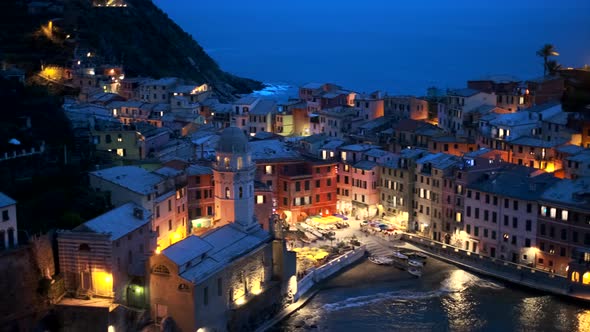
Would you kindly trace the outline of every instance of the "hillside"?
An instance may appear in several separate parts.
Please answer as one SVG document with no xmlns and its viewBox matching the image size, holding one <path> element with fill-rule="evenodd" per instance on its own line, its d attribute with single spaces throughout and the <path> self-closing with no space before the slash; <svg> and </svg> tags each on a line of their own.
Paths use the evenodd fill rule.
<svg viewBox="0 0 590 332">
<path fill-rule="evenodd" d="M 241 78 L 225 72 L 218 65 L 189 34 L 185 32 L 164 13 L 150 1 L 142 0 L 127 0 L 128 7 L 94 7 L 91 0 L 45 0 L 52 6 L 36 11 L 29 6 L 27 1 L 1 1 L 0 8 L 3 18 L 0 22 L 0 58 L 23 67 L 30 73 L 38 72 L 42 64 L 53 64 L 63 66 L 72 58 L 75 50 L 87 50 L 96 55 L 95 61 L 113 64 L 122 63 L 128 76 L 149 76 L 153 77 L 178 76 L 198 83 L 206 82 L 214 86 L 225 98 L 237 93 L 246 93 L 261 87 L 261 83 L 253 80 Z M 43 26 L 47 26 L 48 21 L 52 22 L 54 34 L 52 40 L 43 34 Z"/>
</svg>

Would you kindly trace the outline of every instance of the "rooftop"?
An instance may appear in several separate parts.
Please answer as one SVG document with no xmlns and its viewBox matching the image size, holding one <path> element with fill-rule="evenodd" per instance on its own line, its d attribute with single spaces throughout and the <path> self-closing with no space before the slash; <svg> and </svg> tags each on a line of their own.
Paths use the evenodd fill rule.
<svg viewBox="0 0 590 332">
<path fill-rule="evenodd" d="M 447 94 L 450 96 L 470 97 L 479 93 L 480 93 L 480 91 L 473 89 L 467 88 L 463 88 L 461 89 L 456 89 L 448 90 Z"/>
<path fill-rule="evenodd" d="M 498 171 L 491 172 L 478 181 L 468 185 L 468 188 L 484 192 L 530 201 L 538 199 L 546 188 L 560 180 L 549 173 L 540 173 L 535 169 L 519 165 L 505 164 L 503 168 Z"/>
<path fill-rule="evenodd" d="M 344 140 L 332 139 L 331 140 L 322 146 L 321 149 L 328 150 L 334 150 L 344 144 Z"/>
<path fill-rule="evenodd" d="M 255 102 L 259 100 L 260 99 L 254 96 L 248 95 L 243 97 L 242 97 L 234 102 L 232 103 L 235 105 L 251 105 L 255 103 Z"/>
<path fill-rule="evenodd" d="M 381 149 L 372 149 L 368 151 L 364 154 L 367 156 L 378 158 L 382 157 L 390 153 Z"/>
<path fill-rule="evenodd" d="M 585 150 L 577 154 L 567 157 L 566 160 L 569 160 L 579 162 L 590 162 L 590 150 L 586 149 Z"/>
<path fill-rule="evenodd" d="M 253 115 L 267 115 L 265 114 L 276 112 L 277 108 L 277 104 L 274 100 L 266 99 L 261 99 L 255 106 L 250 109 L 249 113 Z"/>
<path fill-rule="evenodd" d="M 325 141 L 327 137 L 326 135 L 322 134 L 314 134 L 309 136 L 308 136 L 301 139 L 302 142 L 306 142 L 307 143 L 312 144 Z"/>
<path fill-rule="evenodd" d="M 568 144 L 556 148 L 556 152 L 557 151 L 561 153 L 572 155 L 582 152 L 584 149 L 583 147 L 576 145 Z"/>
<path fill-rule="evenodd" d="M 279 140 L 261 140 L 259 141 L 254 141 L 249 143 L 252 159 L 252 160 L 256 161 L 267 160 L 300 160 L 301 158 L 298 152 L 292 149 L 284 143 Z"/>
<path fill-rule="evenodd" d="M 535 147 L 548 148 L 552 148 L 565 143 L 567 142 L 567 138 L 560 141 L 547 141 L 532 137 L 527 136 L 523 136 L 515 139 L 511 141 L 511 144 L 528 146 Z"/>
<path fill-rule="evenodd" d="M 123 187 L 140 194 L 145 195 L 156 191 L 155 186 L 163 181 L 162 177 L 154 173 L 149 172 L 141 167 L 135 166 L 119 166 L 92 172 L 91 173 L 95 176 Z"/>
<path fill-rule="evenodd" d="M 110 240 L 116 240 L 151 222 L 151 213 L 142 207 L 132 202 L 128 203 L 123 205 L 101 215 L 75 228 L 74 231 L 91 231 L 97 233 L 110 234 Z M 136 211 L 141 211 L 140 215 L 136 215 Z"/>
<path fill-rule="evenodd" d="M 519 112 L 503 114 L 497 114 L 495 119 L 489 122 L 490 124 L 498 126 L 517 126 L 535 124 L 539 121 L 536 116 L 532 116 L 532 113 L 525 111 L 521 111 Z"/>
<path fill-rule="evenodd" d="M 182 174 L 182 171 L 171 167 L 162 167 L 152 172 L 161 175 L 165 177 L 170 178 L 178 176 Z"/>
<path fill-rule="evenodd" d="M 306 89 L 318 89 L 322 88 L 323 84 L 324 83 L 320 83 L 310 82 L 312 83 L 308 83 L 302 86 L 301 88 Z"/>
<path fill-rule="evenodd" d="M 190 240 L 186 244 L 180 244 L 185 247 L 185 251 L 192 254 L 192 259 L 201 256 L 206 247 L 205 243 L 210 245 L 202 261 L 191 267 L 181 274 L 183 278 L 197 284 L 205 280 L 215 273 L 228 265 L 237 258 L 241 257 L 259 247 L 270 239 L 270 234 L 259 227 L 254 232 L 248 233 L 241 230 L 234 224 L 229 224 L 214 230 L 202 237 L 202 241 Z M 179 258 L 186 260 L 188 256 L 179 255 Z M 190 238 L 186 238 L 175 245 L 184 242 Z"/>
<path fill-rule="evenodd" d="M 358 162 L 352 166 L 355 168 L 365 170 L 371 170 L 378 166 L 377 163 L 376 163 L 372 161 L 365 160 Z"/>
<path fill-rule="evenodd" d="M 0 207 L 4 207 L 16 204 L 16 201 L 5 194 L 1 192 L 0 193 Z"/>
<path fill-rule="evenodd" d="M 578 206 L 587 210 L 590 203 L 590 178 L 579 178 L 575 180 L 563 179 L 555 183 L 542 193 L 541 198 L 543 200 L 564 204 Z"/>
<path fill-rule="evenodd" d="M 186 170 L 187 174 L 192 176 L 197 175 L 205 175 L 212 174 L 212 168 L 207 166 L 197 165 L 190 165 Z"/>
<path fill-rule="evenodd" d="M 191 235 L 186 238 L 164 249 L 161 253 L 167 257 L 175 263 L 180 266 L 206 253 L 214 247 L 211 244 L 199 237 L 194 235 Z"/>
<path fill-rule="evenodd" d="M 379 148 L 379 146 L 367 144 L 353 144 L 351 145 L 342 146 L 338 149 L 345 151 L 349 151 L 360 152 L 370 150 L 375 148 Z"/>
</svg>

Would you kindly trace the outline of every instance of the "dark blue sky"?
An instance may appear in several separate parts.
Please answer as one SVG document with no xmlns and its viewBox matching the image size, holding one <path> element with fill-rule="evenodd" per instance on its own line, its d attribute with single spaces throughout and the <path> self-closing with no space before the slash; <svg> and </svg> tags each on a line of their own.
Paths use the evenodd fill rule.
<svg viewBox="0 0 590 332">
<path fill-rule="evenodd" d="M 465 80 L 489 74 L 511 74 L 523 79 L 542 75 L 541 60 L 535 56 L 535 51 L 545 42 L 554 43 L 562 55 L 557 59 L 565 66 L 580 66 L 590 62 L 590 0 L 535 1 L 531 0 L 514 1 L 502 0 L 489 1 L 431 0 L 406 1 L 376 0 L 353 1 L 349 0 L 300 0 L 296 1 L 240 0 L 197 1 L 193 0 L 153 0 L 173 19 L 196 39 L 225 70 L 264 81 L 300 84 L 310 81 L 330 81 L 361 91 L 384 90 L 394 94 L 405 93 L 421 94 L 428 86 L 436 85 L 442 88 L 464 86 Z"/>
</svg>

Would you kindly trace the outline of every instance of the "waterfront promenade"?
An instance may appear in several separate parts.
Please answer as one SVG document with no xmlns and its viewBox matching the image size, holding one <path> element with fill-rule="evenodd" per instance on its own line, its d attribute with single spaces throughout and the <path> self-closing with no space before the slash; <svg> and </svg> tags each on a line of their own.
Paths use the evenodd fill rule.
<svg viewBox="0 0 590 332">
<path fill-rule="evenodd" d="M 420 250 L 435 258 L 458 266 L 469 271 L 488 276 L 532 289 L 552 294 L 569 298 L 573 300 L 586 302 L 590 304 L 590 287 L 583 285 L 571 283 L 563 276 L 552 273 L 551 272 L 492 258 L 463 250 L 452 246 L 414 235 L 406 233 L 402 235 L 402 240 L 408 243 L 407 247 Z"/>
</svg>

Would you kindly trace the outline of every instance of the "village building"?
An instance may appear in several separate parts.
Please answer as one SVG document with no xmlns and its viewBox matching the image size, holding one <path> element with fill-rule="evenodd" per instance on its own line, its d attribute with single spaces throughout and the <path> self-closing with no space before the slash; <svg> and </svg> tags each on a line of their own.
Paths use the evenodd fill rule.
<svg viewBox="0 0 590 332">
<path fill-rule="evenodd" d="M 1 213 L 0 226 L 0 249 L 5 249 L 14 247 L 18 245 L 18 229 L 17 225 L 16 204 L 17 202 L 13 199 L 1 192 L 0 193 L 0 209 Z"/>
</svg>

